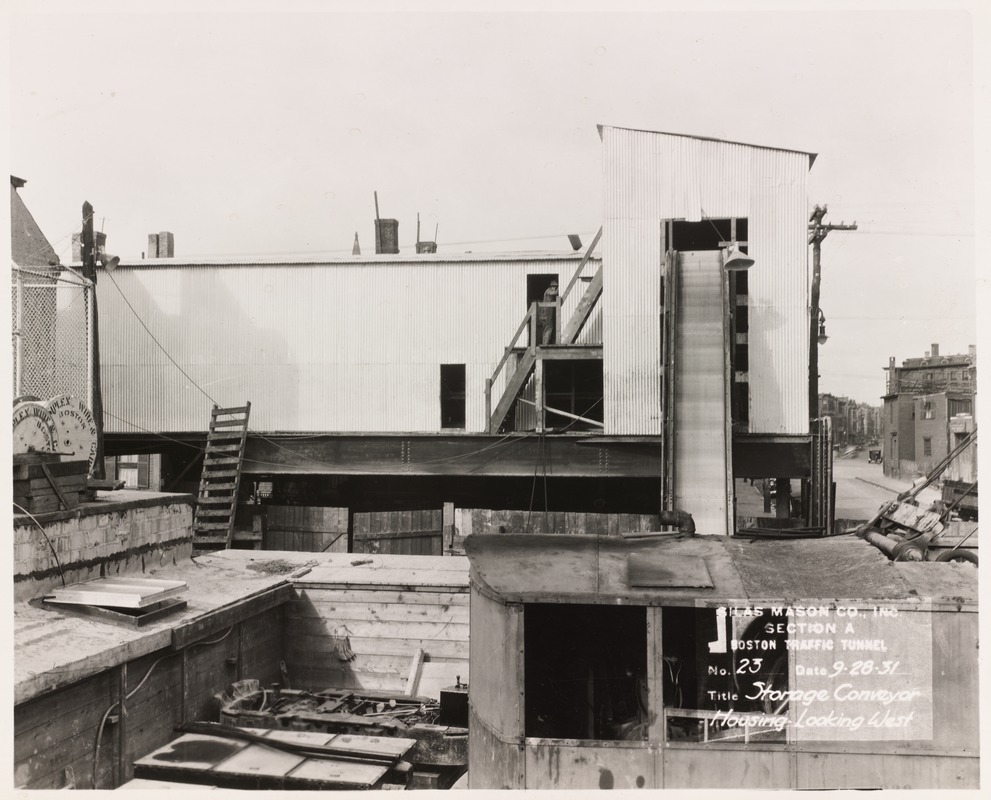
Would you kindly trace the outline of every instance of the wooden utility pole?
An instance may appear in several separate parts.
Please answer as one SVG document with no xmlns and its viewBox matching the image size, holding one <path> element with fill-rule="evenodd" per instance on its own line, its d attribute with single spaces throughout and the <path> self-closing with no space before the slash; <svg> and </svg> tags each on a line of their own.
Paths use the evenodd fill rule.
<svg viewBox="0 0 991 800">
<path fill-rule="evenodd" d="M 824 223 L 823 220 L 827 212 L 827 205 L 820 206 L 816 205 L 809 219 L 809 242 L 813 248 L 813 267 L 810 306 L 809 369 L 809 413 L 810 419 L 818 416 L 818 346 L 821 275 L 821 244 L 831 230 L 857 230 L 856 222 L 849 225 L 841 222 L 837 225 Z"/>
<path fill-rule="evenodd" d="M 92 412 L 97 433 L 97 442 L 92 477 L 99 480 L 105 479 L 104 453 L 104 435 L 99 338 L 99 325 L 96 286 L 97 281 L 96 268 L 96 247 L 93 223 L 93 207 L 88 202 L 84 202 L 82 209 L 81 251 L 84 277 L 92 283 L 92 340 L 91 344 L 92 354 L 91 364 L 92 398 Z"/>
</svg>

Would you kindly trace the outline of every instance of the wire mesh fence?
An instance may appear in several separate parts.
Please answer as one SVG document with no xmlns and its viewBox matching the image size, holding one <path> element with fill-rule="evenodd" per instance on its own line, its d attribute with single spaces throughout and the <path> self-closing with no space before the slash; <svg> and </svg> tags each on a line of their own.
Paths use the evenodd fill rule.
<svg viewBox="0 0 991 800">
<path fill-rule="evenodd" d="M 64 394 L 76 397 L 92 408 L 92 388 L 91 373 L 93 286 L 83 277 L 68 269 L 39 267 L 30 269 L 13 267 L 11 283 L 13 368 L 13 398 L 29 395 L 44 399 Z"/>
</svg>

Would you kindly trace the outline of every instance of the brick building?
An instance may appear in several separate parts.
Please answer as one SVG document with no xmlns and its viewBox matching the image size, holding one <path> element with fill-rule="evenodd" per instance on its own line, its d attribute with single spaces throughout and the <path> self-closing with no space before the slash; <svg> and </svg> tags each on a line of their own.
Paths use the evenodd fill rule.
<svg viewBox="0 0 991 800">
<path fill-rule="evenodd" d="M 881 408 L 864 403 L 860 403 L 848 397 L 840 397 L 827 393 L 819 394 L 819 417 L 831 417 L 834 443 L 841 446 L 850 445 L 868 445 L 878 441 L 880 434 Z"/>
<path fill-rule="evenodd" d="M 953 447 L 950 420 L 957 415 L 974 415 L 977 384 L 976 346 L 970 345 L 968 354 L 940 355 L 938 344 L 934 343 L 929 351 L 921 358 L 903 360 L 901 368 L 896 366 L 894 357 L 889 359 L 887 386 L 882 414 L 882 436 L 885 474 L 894 477 L 910 477 L 915 474 L 927 474 Z"/>
</svg>

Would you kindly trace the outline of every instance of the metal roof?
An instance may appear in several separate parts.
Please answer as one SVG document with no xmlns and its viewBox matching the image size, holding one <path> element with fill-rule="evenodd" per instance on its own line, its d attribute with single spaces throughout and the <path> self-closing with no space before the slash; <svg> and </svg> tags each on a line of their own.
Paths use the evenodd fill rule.
<svg viewBox="0 0 991 800">
<path fill-rule="evenodd" d="M 802 150 L 749 143 L 706 136 L 654 130 L 621 126 L 598 124 L 597 128 L 601 139 L 603 129 L 607 127 L 619 130 L 635 131 L 645 133 L 650 133 L 669 136 L 743 146 L 768 150 L 802 154 L 809 157 L 810 170 L 819 154 Z"/>
<path fill-rule="evenodd" d="M 504 603 L 617 603 L 643 605 L 705 605 L 771 602 L 824 604 L 830 601 L 882 601 L 913 606 L 931 600 L 934 608 L 977 610 L 977 571 L 967 564 L 926 563 L 919 565 L 895 563 L 859 537 L 844 536 L 819 539 L 750 541 L 741 537 L 660 535 L 655 538 L 628 538 L 582 535 L 486 534 L 468 536 L 465 541 L 473 586 Z M 662 585 L 645 589 L 641 578 L 631 587 L 634 562 L 642 576 L 644 564 L 653 569 Z M 707 570 L 712 587 L 698 586 L 699 564 Z M 671 575 L 674 567 L 694 566 L 681 582 Z"/>
<path fill-rule="evenodd" d="M 567 262 L 579 262 L 583 256 L 582 252 L 514 251 L 504 252 L 452 253 L 373 255 L 322 257 L 318 254 L 303 256 L 256 256 L 246 255 L 234 257 L 180 257 L 121 260 L 119 268 L 147 269 L 181 267 L 235 267 L 302 266 L 356 266 L 408 264 L 412 266 L 421 265 L 488 263 L 497 262 L 511 263 L 528 261 Z M 601 257 L 594 254 L 589 261 L 598 262 Z M 81 262 L 72 262 L 77 265 Z"/>
</svg>

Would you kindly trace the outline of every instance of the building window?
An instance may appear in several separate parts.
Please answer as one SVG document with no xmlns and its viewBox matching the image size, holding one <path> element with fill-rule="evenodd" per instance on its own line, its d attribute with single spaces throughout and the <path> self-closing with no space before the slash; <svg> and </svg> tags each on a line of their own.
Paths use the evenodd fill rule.
<svg viewBox="0 0 991 800">
<path fill-rule="evenodd" d="M 948 416 L 952 417 L 958 414 L 972 414 L 972 402 L 968 399 L 948 399 Z"/>
<path fill-rule="evenodd" d="M 923 437 L 923 456 L 932 456 L 932 441 L 931 437 Z"/>
<path fill-rule="evenodd" d="M 933 419 L 933 409 L 931 401 L 923 401 L 923 419 Z"/>
<path fill-rule="evenodd" d="M 646 607 L 562 604 L 525 604 L 524 609 L 524 683 L 525 689 L 524 728 L 526 737 L 591 740 L 645 740 L 647 736 L 647 640 Z"/>
<path fill-rule="evenodd" d="M 464 364 L 441 364 L 440 369 L 440 388 L 441 428 L 464 429 L 466 424 L 466 373 Z"/>
<path fill-rule="evenodd" d="M 106 463 L 112 463 L 112 467 L 106 470 L 106 474 L 114 476 L 118 480 L 124 480 L 126 488 L 135 489 L 150 489 L 150 457 L 147 453 L 142 455 L 124 455 L 113 458 L 108 458 Z"/>
<path fill-rule="evenodd" d="M 574 431 L 600 429 L 600 427 L 584 420 L 601 423 L 603 419 L 603 361 L 546 361 L 544 384 L 544 398 L 546 409 L 545 424 L 549 429 Z M 566 414 L 557 414 L 553 412 L 562 410 Z M 584 418 L 579 420 L 574 417 Z"/>
</svg>

